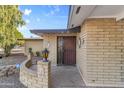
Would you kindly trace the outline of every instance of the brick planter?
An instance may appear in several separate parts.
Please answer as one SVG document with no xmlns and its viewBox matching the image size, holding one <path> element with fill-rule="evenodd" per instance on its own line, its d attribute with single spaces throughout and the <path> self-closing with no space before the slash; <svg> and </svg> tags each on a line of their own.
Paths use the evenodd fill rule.
<svg viewBox="0 0 124 93">
<path fill-rule="evenodd" d="M 50 81 L 51 83 L 50 77 L 51 77 L 50 73 L 51 75 L 50 71 L 51 67 L 50 69 L 51 65 L 50 67 L 50 62 L 48 62 L 38 61 L 37 64 L 37 68 L 38 80 L 41 84 L 42 85 L 38 84 L 42 87 L 46 87 L 47 88 L 51 86 Z"/>
<path fill-rule="evenodd" d="M 20 79 L 21 83 L 23 83 L 26 87 L 33 88 L 46 88 L 50 87 L 50 62 L 46 62 L 38 61 L 37 64 L 37 71 L 36 71 L 29 69 L 31 65 L 30 66 L 31 62 L 29 57 L 25 62 L 23 62 L 20 68 Z"/>
</svg>

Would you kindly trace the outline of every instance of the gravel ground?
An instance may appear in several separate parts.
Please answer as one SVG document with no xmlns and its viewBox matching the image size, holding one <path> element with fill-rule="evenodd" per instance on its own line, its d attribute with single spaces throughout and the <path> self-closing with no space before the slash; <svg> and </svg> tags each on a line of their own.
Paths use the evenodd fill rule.
<svg viewBox="0 0 124 93">
<path fill-rule="evenodd" d="M 18 63 L 22 63 L 25 59 L 26 60 L 27 57 L 22 54 L 13 54 L 8 57 L 4 57 L 1 59 L 0 60 L 0 66 L 9 65 L 13 65 Z"/>
<path fill-rule="evenodd" d="M 22 84 L 21 83 L 19 80 L 19 73 L 15 73 L 17 74 L 9 75 L 8 77 L 4 76 L 5 77 L 0 77 L 0 88 L 27 88 Z M 24 60 L 26 60 L 27 57 L 22 54 L 13 54 L 8 57 L 5 57 L 1 59 L 0 60 L 0 66 L 11 65 L 19 63 L 21 64 Z M 35 64 L 37 60 L 41 60 L 41 58 L 35 57 L 33 57 L 33 63 Z"/>
<path fill-rule="evenodd" d="M 19 80 L 19 73 L 15 73 L 17 74 L 9 75 L 7 78 L 6 76 L 0 77 L 0 88 L 24 88 L 26 87 L 22 84 L 21 83 Z M 8 57 L 5 57 L 1 59 L 0 60 L 0 66 L 11 65 L 17 64 L 17 63 L 21 64 L 24 60 L 26 60 L 27 57 L 22 54 L 13 54 Z"/>
<path fill-rule="evenodd" d="M 19 73 L 15 74 L 14 74 L 7 77 L 0 77 L 0 88 L 27 88 L 22 84 L 20 83 L 19 78 Z"/>
</svg>

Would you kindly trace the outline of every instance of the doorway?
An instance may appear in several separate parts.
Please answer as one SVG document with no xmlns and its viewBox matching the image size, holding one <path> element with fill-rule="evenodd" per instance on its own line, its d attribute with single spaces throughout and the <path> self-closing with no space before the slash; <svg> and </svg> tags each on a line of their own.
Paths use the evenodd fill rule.
<svg viewBox="0 0 124 93">
<path fill-rule="evenodd" d="M 57 64 L 60 65 L 75 65 L 76 63 L 76 37 L 74 36 L 61 36 L 57 37 Z"/>
</svg>

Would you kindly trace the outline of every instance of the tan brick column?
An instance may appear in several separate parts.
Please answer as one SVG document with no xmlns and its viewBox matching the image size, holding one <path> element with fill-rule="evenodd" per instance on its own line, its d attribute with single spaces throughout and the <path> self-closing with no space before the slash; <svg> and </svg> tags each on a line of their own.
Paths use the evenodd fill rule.
<svg viewBox="0 0 124 93">
<path fill-rule="evenodd" d="M 51 78 L 51 75 L 50 75 L 51 73 L 50 73 L 51 70 L 50 70 L 51 69 L 50 66 L 52 66 L 50 65 L 51 64 L 50 62 L 43 62 L 43 61 L 39 61 L 37 62 L 37 74 L 38 74 L 38 80 L 39 82 L 38 83 L 39 83 L 39 85 L 41 85 L 41 87 L 47 88 L 50 87 L 50 78 Z M 39 87 L 40 87 L 40 86 Z"/>
</svg>

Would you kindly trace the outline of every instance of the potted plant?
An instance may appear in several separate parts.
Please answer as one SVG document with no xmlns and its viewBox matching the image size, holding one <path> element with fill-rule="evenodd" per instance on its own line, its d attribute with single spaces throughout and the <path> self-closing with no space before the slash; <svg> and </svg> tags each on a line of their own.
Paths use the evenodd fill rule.
<svg viewBox="0 0 124 93">
<path fill-rule="evenodd" d="M 29 48 L 29 52 L 32 56 L 33 54 L 32 48 Z"/>
<path fill-rule="evenodd" d="M 42 52 L 43 60 L 44 62 L 48 62 L 48 58 L 47 60 L 49 53 L 49 52 L 47 48 L 45 48 Z"/>
<path fill-rule="evenodd" d="M 29 48 L 29 53 L 32 53 L 32 48 Z"/>
<path fill-rule="evenodd" d="M 29 48 L 29 53 L 32 61 L 32 59 L 34 54 L 33 53 L 32 48 Z"/>
</svg>

